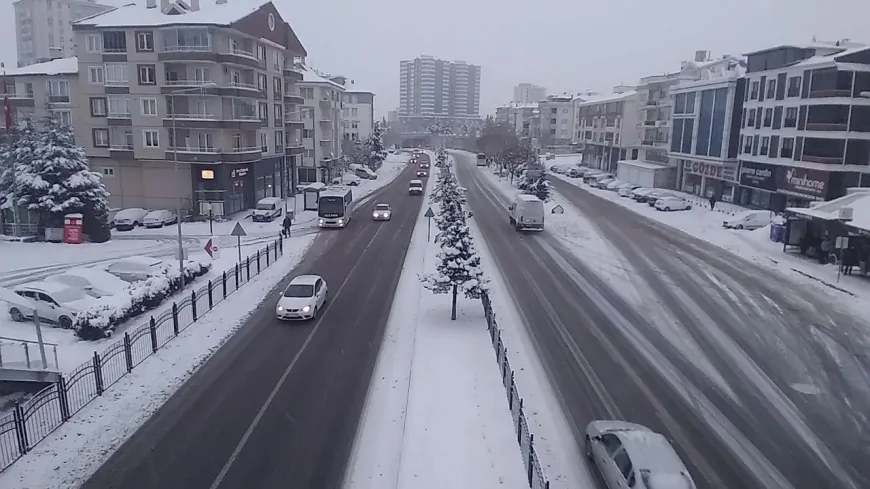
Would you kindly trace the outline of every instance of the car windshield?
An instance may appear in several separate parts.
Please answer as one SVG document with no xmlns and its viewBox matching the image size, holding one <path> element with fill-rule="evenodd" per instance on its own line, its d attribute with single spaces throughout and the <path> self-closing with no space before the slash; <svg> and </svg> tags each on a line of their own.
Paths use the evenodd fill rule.
<svg viewBox="0 0 870 489">
<path fill-rule="evenodd" d="M 66 303 L 76 301 L 84 298 L 84 292 L 78 288 L 71 287 L 69 288 L 64 288 L 53 291 L 48 294 L 55 300 L 61 303 Z"/>
<path fill-rule="evenodd" d="M 260 203 L 256 206 L 257 210 L 273 210 L 274 208 L 274 204 L 270 203 Z"/>
<path fill-rule="evenodd" d="M 385 204 L 378 204 L 375 206 L 375 210 L 380 211 L 389 211 L 390 209 L 389 205 Z"/>
<path fill-rule="evenodd" d="M 284 297 L 301 298 L 305 298 L 314 296 L 314 286 L 307 284 L 292 284 L 287 287 L 284 293 Z"/>
</svg>

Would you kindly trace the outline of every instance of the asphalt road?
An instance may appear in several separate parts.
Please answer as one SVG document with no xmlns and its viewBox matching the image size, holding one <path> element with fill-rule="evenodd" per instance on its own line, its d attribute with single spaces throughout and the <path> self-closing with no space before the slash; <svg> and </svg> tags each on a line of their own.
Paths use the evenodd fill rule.
<svg viewBox="0 0 870 489">
<path fill-rule="evenodd" d="M 639 422 L 667 435 L 684 458 L 700 489 L 768 488 L 837 489 L 870 487 L 870 421 L 870 367 L 865 340 L 870 327 L 831 306 L 824 298 L 718 248 L 654 222 L 573 185 L 555 180 L 555 188 L 590 219 L 598 232 L 623 258 L 615 267 L 628 273 L 625 282 L 602 280 L 596 261 L 602 259 L 594 250 L 582 249 L 551 231 L 538 234 L 517 234 L 507 223 L 504 197 L 484 178 L 469 157 L 460 157 L 457 174 L 468 191 L 468 202 L 554 386 L 578 444 L 582 444 L 585 424 L 592 419 L 613 418 Z"/>
<path fill-rule="evenodd" d="M 198 370 L 191 379 L 84 484 L 84 489 L 279 489 L 329 489 L 341 487 L 375 362 L 413 228 L 423 199 L 407 196 L 407 186 L 416 166 L 411 166 L 358 209 L 347 229 L 322 231 L 301 264 L 280 281 L 239 332 Z M 313 272 L 326 278 L 331 299 L 317 321 L 306 323 L 281 323 L 273 317 L 278 293 L 294 275 Z M 391 221 L 374 223 L 370 215 L 376 202 L 391 203 L 394 214 Z"/>
</svg>

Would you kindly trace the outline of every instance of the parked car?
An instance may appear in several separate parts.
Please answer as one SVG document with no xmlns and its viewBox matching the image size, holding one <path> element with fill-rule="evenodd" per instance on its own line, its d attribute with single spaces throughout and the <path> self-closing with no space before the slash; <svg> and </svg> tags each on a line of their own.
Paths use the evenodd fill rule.
<svg viewBox="0 0 870 489">
<path fill-rule="evenodd" d="M 106 271 L 111 274 L 126 282 L 134 282 L 146 279 L 160 272 L 163 264 L 161 260 L 152 257 L 144 256 L 133 256 L 119 259 L 107 266 Z"/>
<path fill-rule="evenodd" d="M 560 174 L 567 174 L 568 172 L 571 168 L 567 166 L 563 165 L 553 165 L 550 169 L 553 173 Z"/>
<path fill-rule="evenodd" d="M 49 276 L 45 281 L 64 284 L 64 285 L 82 290 L 88 295 L 97 298 L 115 294 L 122 290 L 126 289 L 129 284 L 116 276 L 104 270 L 93 268 L 82 267 L 70 269 L 56 275 Z"/>
<path fill-rule="evenodd" d="M 552 153 L 549 152 L 545 154 L 545 160 L 551 160 L 555 159 L 555 155 Z"/>
<path fill-rule="evenodd" d="M 688 210 L 692 208 L 691 204 L 686 200 L 680 197 L 674 196 L 669 196 L 667 197 L 659 198 L 654 204 L 654 206 L 657 210 L 669 212 L 669 211 Z"/>
<path fill-rule="evenodd" d="M 588 172 L 583 175 L 583 181 L 588 184 L 594 186 L 599 182 L 606 179 L 613 180 L 614 176 L 610 174 L 603 172 L 598 171 L 596 172 Z"/>
<path fill-rule="evenodd" d="M 279 217 L 283 214 L 283 200 L 277 197 L 267 197 L 259 200 L 252 214 L 252 220 L 255 222 L 270 222 Z"/>
<path fill-rule="evenodd" d="M 316 319 L 319 312 L 328 300 L 328 290 L 324 279 L 317 275 L 300 275 L 292 279 L 281 295 L 276 306 L 276 317 L 280 320 L 297 320 Z"/>
<path fill-rule="evenodd" d="M 567 176 L 574 178 L 576 178 L 583 177 L 586 172 L 585 172 L 580 168 L 575 167 L 567 170 Z"/>
<path fill-rule="evenodd" d="M 586 429 L 585 446 L 586 456 L 599 472 L 607 489 L 624 489 L 628 488 L 641 489 L 697 489 L 687 468 L 666 437 L 638 424 L 621 421 L 608 421 L 600 420 L 590 422 Z"/>
<path fill-rule="evenodd" d="M 33 282 L 16 286 L 13 290 L 16 294 L 30 300 L 34 305 L 41 321 L 49 321 L 65 329 L 70 329 L 73 325 L 77 313 L 86 307 L 88 297 L 82 289 L 57 282 Z M 34 311 L 19 304 L 10 303 L 9 314 L 14 321 L 20 322 L 26 319 L 32 319 Z"/>
<path fill-rule="evenodd" d="M 632 192 L 635 190 L 640 188 L 640 185 L 634 184 L 628 184 L 621 186 L 618 190 L 618 196 L 628 198 L 632 197 Z"/>
<path fill-rule="evenodd" d="M 358 186 L 361 180 L 358 176 L 352 173 L 345 172 L 345 173 L 332 179 L 332 185 L 339 185 Z"/>
<path fill-rule="evenodd" d="M 616 180 L 614 178 L 607 176 L 602 177 L 602 178 L 594 180 L 590 185 L 595 188 L 603 189 L 607 188 L 605 187 Z"/>
<path fill-rule="evenodd" d="M 643 187 L 639 187 L 641 188 L 636 189 L 631 192 L 631 198 L 638 202 L 642 202 L 645 197 L 650 193 L 655 191 L 655 188 Z"/>
<path fill-rule="evenodd" d="M 373 172 L 371 169 L 363 167 L 357 167 L 354 171 L 355 175 L 362 179 L 375 180 L 378 178 L 377 173 Z"/>
<path fill-rule="evenodd" d="M 411 180 L 409 183 L 409 195 L 423 195 L 423 185 L 421 180 Z"/>
<path fill-rule="evenodd" d="M 653 207 L 658 199 L 668 197 L 677 197 L 674 193 L 664 190 L 659 189 L 651 192 L 642 197 L 641 202 L 645 202 L 651 207 Z"/>
<path fill-rule="evenodd" d="M 603 187 L 607 190 L 616 191 L 620 187 L 626 184 L 627 183 L 617 179 Z"/>
<path fill-rule="evenodd" d="M 544 224 L 545 212 L 543 202 L 537 197 L 533 195 L 523 194 L 516 195 L 508 208 L 509 216 L 509 223 L 518 231 L 526 229 L 544 230 Z"/>
<path fill-rule="evenodd" d="M 167 210 L 156 210 L 148 213 L 143 219 L 143 225 L 147 228 L 160 228 L 164 226 L 177 223 L 177 218 L 175 212 Z"/>
<path fill-rule="evenodd" d="M 373 213 L 373 221 L 387 221 L 391 219 L 391 208 L 389 204 L 381 203 L 377 203 L 374 208 Z"/>
<path fill-rule="evenodd" d="M 766 210 L 750 210 L 736 215 L 728 219 L 723 222 L 723 227 L 731 229 L 741 229 L 751 230 L 758 229 L 766 226 L 771 223 L 771 212 Z"/>
<path fill-rule="evenodd" d="M 116 213 L 114 219 L 114 227 L 119 231 L 128 231 L 143 225 L 144 219 L 149 213 L 146 209 L 140 208 L 127 208 Z"/>
</svg>

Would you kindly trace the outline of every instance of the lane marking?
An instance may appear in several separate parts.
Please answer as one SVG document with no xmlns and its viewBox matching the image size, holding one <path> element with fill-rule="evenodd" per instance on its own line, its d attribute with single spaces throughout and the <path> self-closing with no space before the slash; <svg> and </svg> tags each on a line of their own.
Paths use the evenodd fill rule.
<svg viewBox="0 0 870 489">
<path fill-rule="evenodd" d="M 269 395 L 225 464 L 211 485 L 209 489 L 217 489 L 242 451 L 276 396 L 283 386 L 297 362 L 323 323 L 324 315 L 318 318 L 317 322 L 300 348 L 297 352 Z M 330 306 L 340 294 L 356 270 L 363 261 L 362 257 L 368 252 L 378 235 L 386 226 L 379 226 L 357 261 L 351 269 L 330 302 Z"/>
</svg>

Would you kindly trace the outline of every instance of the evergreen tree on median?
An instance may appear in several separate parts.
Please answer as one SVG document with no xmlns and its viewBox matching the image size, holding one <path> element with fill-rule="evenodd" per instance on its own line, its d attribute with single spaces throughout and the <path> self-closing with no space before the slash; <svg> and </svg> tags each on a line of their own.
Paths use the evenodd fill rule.
<svg viewBox="0 0 870 489">
<path fill-rule="evenodd" d="M 550 183 L 546 178 L 546 173 L 542 172 L 536 176 L 528 177 L 525 173 L 522 177 L 518 185 L 518 188 L 522 193 L 534 195 L 544 202 L 548 202 L 552 195 L 552 188 Z"/>
<path fill-rule="evenodd" d="M 388 154 L 384 146 L 383 137 L 384 129 L 380 123 L 374 123 L 372 135 L 367 139 L 365 143 L 367 166 L 373 171 L 375 171 L 381 167 Z"/>
</svg>

